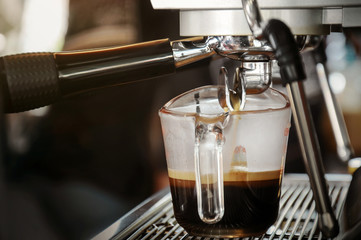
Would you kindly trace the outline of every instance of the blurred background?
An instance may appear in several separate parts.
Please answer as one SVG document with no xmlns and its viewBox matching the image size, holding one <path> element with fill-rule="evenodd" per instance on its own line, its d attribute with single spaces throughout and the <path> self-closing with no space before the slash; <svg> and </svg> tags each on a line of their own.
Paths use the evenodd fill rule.
<svg viewBox="0 0 361 240">
<path fill-rule="evenodd" d="M 4 152 L 5 157 L 0 170 L 0 188 L 1 232 L 0 239 L 88 239 L 100 232 L 146 198 L 168 185 L 165 160 L 158 113 L 159 108 L 176 95 L 196 87 L 216 82 L 219 67 L 227 63 L 223 60 L 212 61 L 204 60 L 189 67 L 180 69 L 177 74 L 129 85 L 100 90 L 66 99 L 51 106 L 22 113 L 5 115 L 6 127 L 3 131 L 7 140 Z M 25 52 L 74 50 L 127 44 L 163 38 L 179 39 L 178 11 L 153 11 L 149 0 L 0 0 L 0 54 L 4 55 Z M 343 110 L 350 137 L 357 156 L 361 156 L 361 74 L 360 53 L 361 29 L 348 29 L 341 33 L 335 33 L 329 36 L 326 42 L 331 84 Z M 314 70 L 308 67 L 313 64 L 312 58 L 306 52 L 304 56 L 308 78 L 306 86 L 327 172 L 347 173 L 347 167 L 337 159 L 334 139 Z M 291 129 L 285 172 L 305 172 L 294 128 Z"/>
</svg>

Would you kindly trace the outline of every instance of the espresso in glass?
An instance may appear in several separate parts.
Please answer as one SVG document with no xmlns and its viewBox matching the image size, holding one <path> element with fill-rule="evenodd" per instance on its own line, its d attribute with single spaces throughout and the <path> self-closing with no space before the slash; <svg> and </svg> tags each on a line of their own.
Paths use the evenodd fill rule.
<svg viewBox="0 0 361 240">
<path fill-rule="evenodd" d="M 279 208 L 280 188 L 282 172 L 284 168 L 291 114 L 289 102 L 287 96 L 271 88 L 260 94 L 247 95 L 245 107 L 242 111 L 233 111 L 229 112 L 220 104 L 219 93 L 227 90 L 221 86 L 204 86 L 184 93 L 169 101 L 159 112 L 160 116 L 175 216 L 178 223 L 191 235 L 205 237 L 227 238 L 258 236 L 266 232 L 277 219 Z"/>
<path fill-rule="evenodd" d="M 278 216 L 279 207 L 280 189 L 282 174 L 282 170 L 259 172 L 241 172 L 237 171 L 224 174 L 224 215 L 220 221 L 213 224 L 209 224 L 202 221 L 198 215 L 196 186 L 194 173 L 188 172 L 181 172 L 168 169 L 175 217 L 178 222 L 189 234 L 197 236 L 228 237 L 238 237 L 257 236 L 265 233 L 270 226 L 275 222 Z M 201 193 L 205 196 L 208 193 L 205 191 Z"/>
</svg>

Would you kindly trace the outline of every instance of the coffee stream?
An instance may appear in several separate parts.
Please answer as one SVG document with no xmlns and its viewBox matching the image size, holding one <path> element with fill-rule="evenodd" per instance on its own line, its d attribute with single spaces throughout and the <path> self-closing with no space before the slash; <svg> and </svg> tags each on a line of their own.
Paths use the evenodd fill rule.
<svg viewBox="0 0 361 240">
<path fill-rule="evenodd" d="M 218 83 L 219 85 L 224 86 L 224 90 L 222 87 L 218 92 L 218 101 L 222 108 L 226 111 L 243 111 L 246 101 L 246 86 L 244 78 L 241 73 L 239 66 L 236 70 L 233 78 L 229 79 L 227 75 L 229 73 L 225 67 L 221 67 L 219 72 Z"/>
</svg>

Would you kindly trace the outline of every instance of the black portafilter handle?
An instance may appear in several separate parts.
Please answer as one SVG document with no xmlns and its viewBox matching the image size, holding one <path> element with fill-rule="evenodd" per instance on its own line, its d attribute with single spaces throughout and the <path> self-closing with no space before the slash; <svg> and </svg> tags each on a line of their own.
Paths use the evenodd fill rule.
<svg viewBox="0 0 361 240">
<path fill-rule="evenodd" d="M 328 189 L 324 175 L 323 166 L 319 150 L 317 138 L 312 121 L 312 118 L 303 89 L 303 85 L 296 83 L 307 78 L 304 70 L 302 58 L 299 52 L 297 44 L 291 31 L 286 24 L 279 20 L 271 19 L 263 29 L 263 35 L 271 45 L 273 49 L 280 68 L 280 72 L 283 85 L 287 85 L 289 90 L 292 107 L 299 139 L 307 172 L 309 176 L 311 187 L 313 191 L 313 197 L 318 215 L 318 224 L 320 229 L 325 237 L 330 238 L 336 237 L 339 232 L 339 226 L 331 205 L 331 202 L 328 193 Z"/>
<path fill-rule="evenodd" d="M 0 93 L 4 103 L 4 113 L 11 113 L 25 111 L 51 104 L 62 98 L 92 90 L 111 86 L 124 84 L 168 74 L 175 72 L 175 67 L 173 54 L 170 42 L 168 39 L 159 40 L 135 44 L 126 46 L 87 50 L 52 53 L 28 53 L 5 56 L 0 58 L 0 81 L 3 91 Z"/>
</svg>

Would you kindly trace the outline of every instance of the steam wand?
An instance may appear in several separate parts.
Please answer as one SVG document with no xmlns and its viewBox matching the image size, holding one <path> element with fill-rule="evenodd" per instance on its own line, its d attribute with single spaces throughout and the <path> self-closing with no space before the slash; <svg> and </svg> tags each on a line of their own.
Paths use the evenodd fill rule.
<svg viewBox="0 0 361 240">
<path fill-rule="evenodd" d="M 300 55 L 293 35 L 288 27 L 281 21 L 272 19 L 265 24 L 262 20 L 260 12 L 256 0 L 242 0 L 244 10 L 247 20 L 252 31 L 257 38 L 265 38 L 271 45 L 275 52 L 275 57 L 278 61 L 282 82 L 287 88 L 292 108 L 293 115 L 304 161 L 307 172 L 309 176 L 318 215 L 319 228 L 326 237 L 331 238 L 337 236 L 339 232 L 339 226 L 331 206 L 328 190 L 324 176 L 324 170 L 316 134 L 304 90 L 302 82 L 306 77 L 303 67 L 302 59 Z"/>
</svg>

